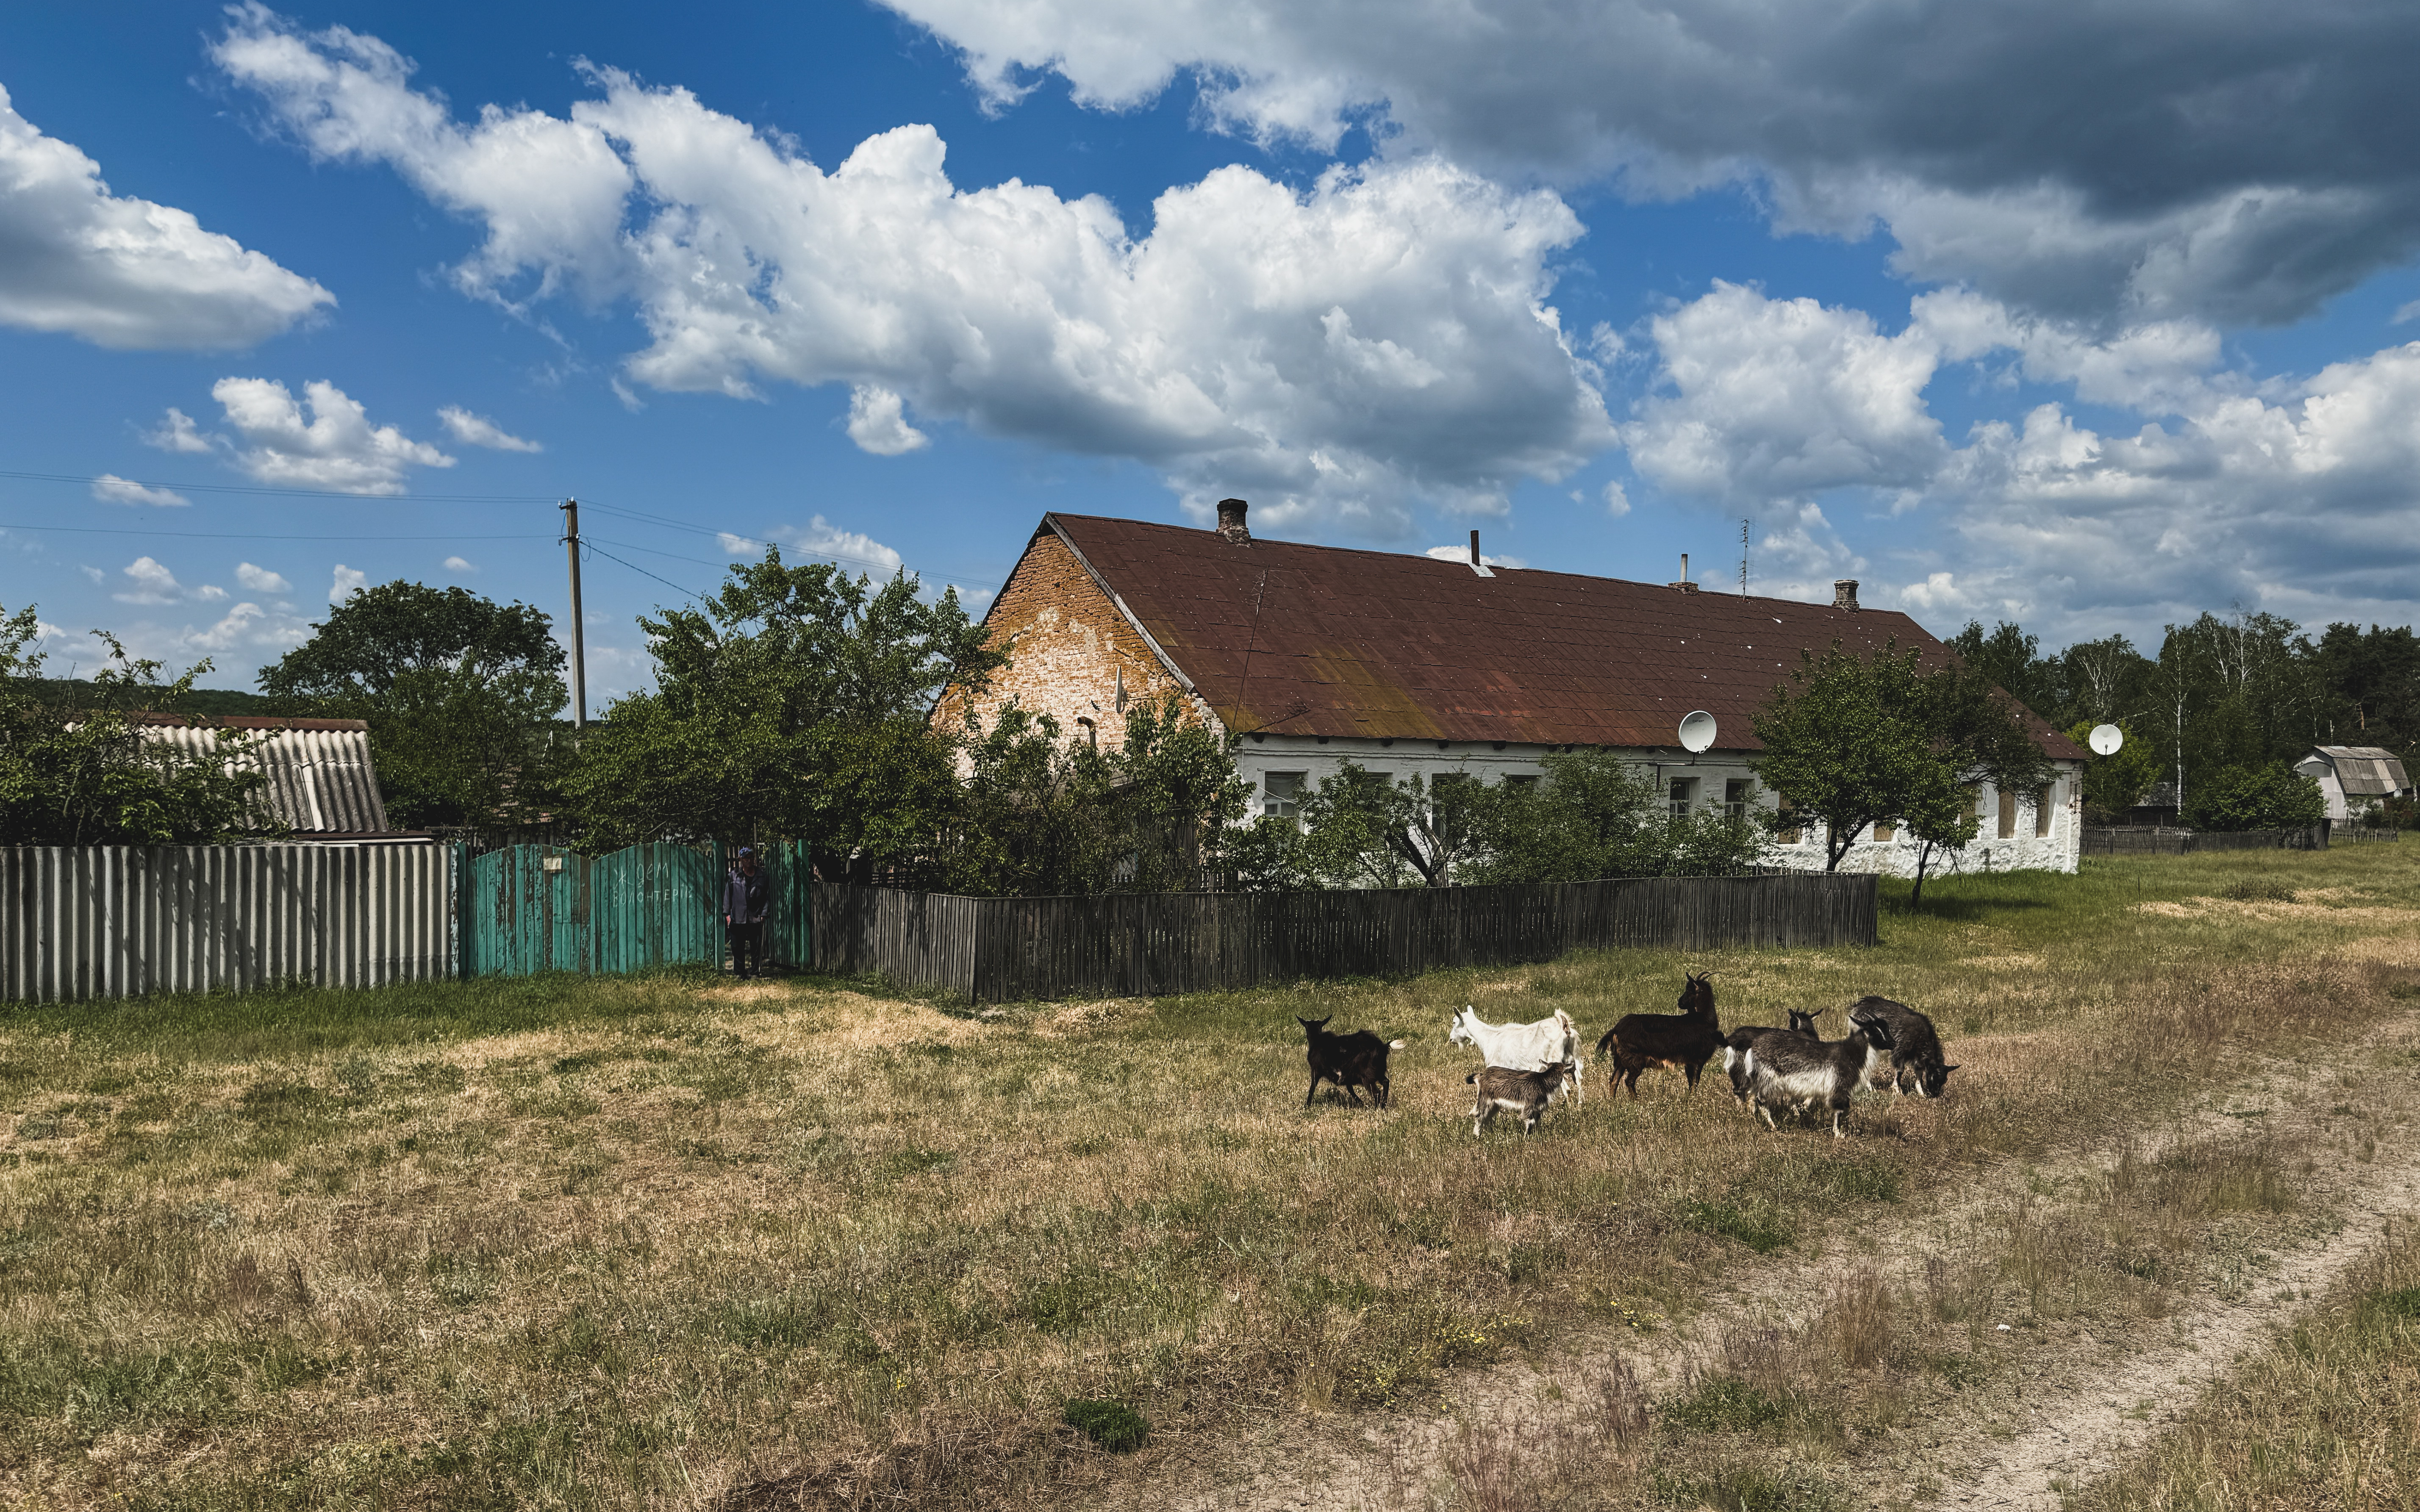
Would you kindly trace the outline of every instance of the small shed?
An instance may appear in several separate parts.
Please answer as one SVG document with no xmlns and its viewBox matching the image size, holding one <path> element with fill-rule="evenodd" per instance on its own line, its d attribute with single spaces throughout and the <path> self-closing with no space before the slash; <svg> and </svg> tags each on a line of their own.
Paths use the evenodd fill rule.
<svg viewBox="0 0 2420 1512">
<path fill-rule="evenodd" d="M 2329 819 L 2342 824 L 2387 797 L 2412 797 L 2414 791 L 2402 760 L 2382 747 L 2320 746 L 2295 765 L 2297 771 L 2317 780 L 2327 799 Z"/>
<path fill-rule="evenodd" d="M 256 737 L 237 762 L 239 768 L 261 770 L 267 779 L 254 800 L 262 815 L 290 828 L 295 841 L 396 840 L 411 834 L 392 828 L 383 807 L 372 758 L 366 722 L 359 719 L 141 714 L 131 717 L 142 739 L 201 754 L 216 749 L 221 731 L 254 733 Z"/>
</svg>

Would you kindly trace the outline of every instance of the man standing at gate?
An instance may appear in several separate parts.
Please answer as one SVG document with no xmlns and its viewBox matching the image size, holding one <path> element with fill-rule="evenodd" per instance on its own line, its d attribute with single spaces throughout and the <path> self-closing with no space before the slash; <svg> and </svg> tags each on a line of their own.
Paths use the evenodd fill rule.
<svg viewBox="0 0 2420 1512">
<path fill-rule="evenodd" d="M 734 974 L 741 978 L 752 978 L 761 974 L 765 923 L 769 910 L 769 879 L 761 870 L 752 848 L 737 848 L 726 878 L 723 912 Z"/>
</svg>

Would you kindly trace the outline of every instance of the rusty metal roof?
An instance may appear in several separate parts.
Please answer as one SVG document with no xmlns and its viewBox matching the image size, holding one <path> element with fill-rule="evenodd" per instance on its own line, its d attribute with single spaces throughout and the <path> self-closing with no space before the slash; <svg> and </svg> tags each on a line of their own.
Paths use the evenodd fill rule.
<svg viewBox="0 0 2420 1512">
<path fill-rule="evenodd" d="M 1950 653 L 1905 614 L 1500 566 L 1485 577 L 1460 561 L 1266 540 L 1231 543 L 1215 531 L 1051 513 L 1040 528 L 1063 539 L 1233 731 L 1557 745 L 1674 747 L 1681 718 L 1700 708 L 1717 717 L 1716 749 L 1759 750 L 1748 717 L 1798 663 L 1800 650 L 1872 650 L 1892 640 L 1934 660 Z M 2084 753 L 2045 722 L 2026 717 L 2047 756 L 2080 761 Z"/>
<path fill-rule="evenodd" d="M 262 771 L 267 780 L 252 798 L 256 810 L 287 825 L 300 838 L 371 835 L 391 832 L 374 771 L 366 723 L 362 720 L 141 715 L 132 717 L 142 738 L 199 754 L 216 750 L 219 728 L 261 733 L 234 765 Z"/>
</svg>

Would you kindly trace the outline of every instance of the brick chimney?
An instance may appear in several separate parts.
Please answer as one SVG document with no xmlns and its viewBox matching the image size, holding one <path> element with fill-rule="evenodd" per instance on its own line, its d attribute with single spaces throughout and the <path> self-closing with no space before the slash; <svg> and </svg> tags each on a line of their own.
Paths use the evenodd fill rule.
<svg viewBox="0 0 2420 1512">
<path fill-rule="evenodd" d="M 1857 598 L 1858 581 L 1854 579 L 1837 579 L 1834 585 L 1835 591 L 1834 609 L 1856 610 L 1860 608 Z"/>
<path fill-rule="evenodd" d="M 1218 532 L 1230 543 L 1244 544 L 1251 538 L 1245 519 L 1249 506 L 1246 500 L 1232 498 L 1219 501 L 1218 507 Z"/>
</svg>

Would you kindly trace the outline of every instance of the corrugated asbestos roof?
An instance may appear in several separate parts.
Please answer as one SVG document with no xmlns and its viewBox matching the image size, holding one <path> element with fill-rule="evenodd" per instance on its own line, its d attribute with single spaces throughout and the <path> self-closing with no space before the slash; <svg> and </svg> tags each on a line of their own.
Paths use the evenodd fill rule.
<svg viewBox="0 0 2420 1512">
<path fill-rule="evenodd" d="M 2331 760 L 2342 790 L 2347 795 L 2390 795 L 2410 789 L 2412 785 L 2401 760 L 2385 748 L 2322 746 L 2317 748 Z"/>
<path fill-rule="evenodd" d="M 143 737 L 192 752 L 208 752 L 216 748 L 218 728 L 262 733 L 240 760 L 240 766 L 261 770 L 268 779 L 254 798 L 262 810 L 300 836 L 372 834 L 390 831 L 374 771 L 365 722 L 360 720 L 142 715 L 133 717 Z"/>
<path fill-rule="evenodd" d="M 1716 749 L 1758 750 L 1748 717 L 1807 650 L 1878 648 L 1890 640 L 1937 659 L 1948 651 L 1907 615 L 1501 566 L 1485 578 L 1461 561 L 1262 540 L 1232 544 L 1215 531 L 1054 513 L 1045 518 L 1144 628 L 1233 732 L 1671 748 L 1682 717 L 1702 708 L 1717 717 Z M 2077 761 L 2084 753 L 2045 723 L 2026 718 L 2048 756 Z"/>
</svg>

